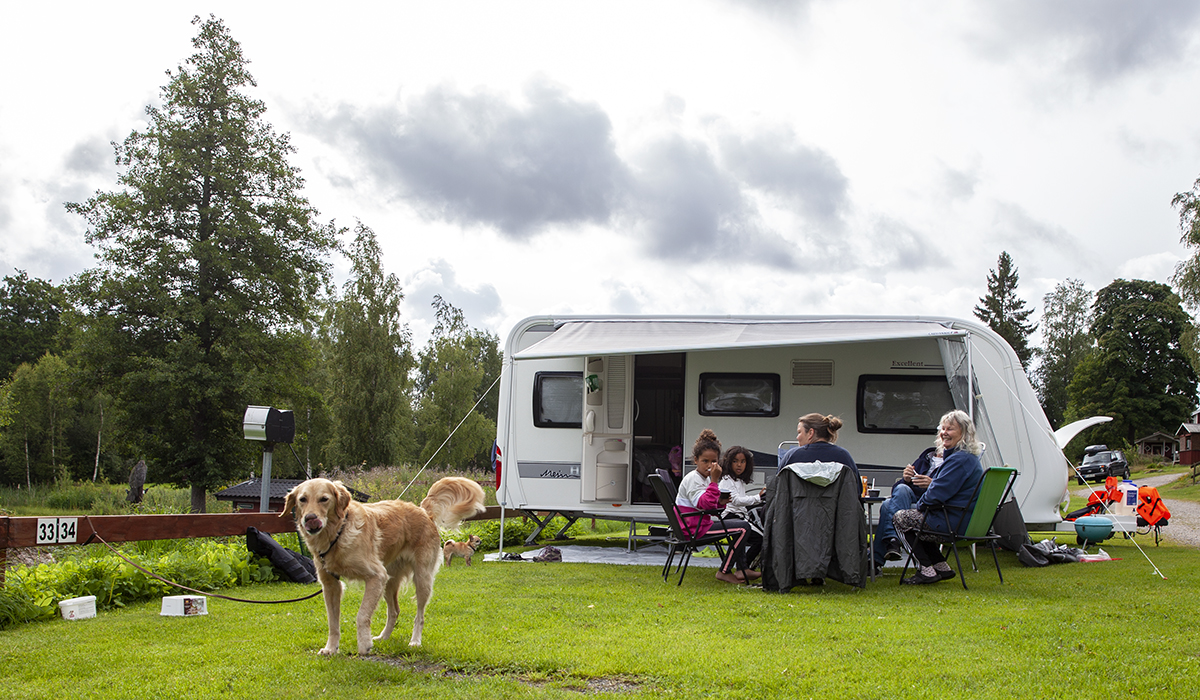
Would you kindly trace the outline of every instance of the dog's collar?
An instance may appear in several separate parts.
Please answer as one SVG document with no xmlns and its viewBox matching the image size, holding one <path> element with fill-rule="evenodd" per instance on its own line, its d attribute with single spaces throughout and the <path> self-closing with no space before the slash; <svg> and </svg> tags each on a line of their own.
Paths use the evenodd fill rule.
<svg viewBox="0 0 1200 700">
<path fill-rule="evenodd" d="M 344 520 L 337 534 L 334 539 L 326 550 L 318 555 L 318 556 L 322 561 L 328 553 L 335 547 L 338 542 L 343 531 L 345 526 L 345 522 Z"/>
<path fill-rule="evenodd" d="M 464 543 L 472 552 L 476 552 L 476 547 L 470 544 L 469 540 L 468 542 Z"/>
</svg>

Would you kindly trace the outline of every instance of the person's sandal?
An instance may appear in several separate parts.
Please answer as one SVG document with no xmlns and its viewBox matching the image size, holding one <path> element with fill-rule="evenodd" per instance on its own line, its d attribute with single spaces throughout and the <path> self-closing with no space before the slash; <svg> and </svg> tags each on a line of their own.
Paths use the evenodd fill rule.
<svg viewBox="0 0 1200 700">
<path fill-rule="evenodd" d="M 919 570 L 915 575 L 903 580 L 902 583 L 908 585 L 915 585 L 930 584 L 939 582 L 944 579 L 936 572 L 933 576 L 926 576 L 922 573 Z"/>
</svg>

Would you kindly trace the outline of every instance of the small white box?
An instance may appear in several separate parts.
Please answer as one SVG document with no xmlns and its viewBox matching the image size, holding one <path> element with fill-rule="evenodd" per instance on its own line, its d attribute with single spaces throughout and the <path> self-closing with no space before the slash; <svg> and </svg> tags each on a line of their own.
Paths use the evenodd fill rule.
<svg viewBox="0 0 1200 700">
<path fill-rule="evenodd" d="M 96 596 L 92 595 L 88 596 L 80 597 L 65 600 L 58 602 L 63 619 L 72 620 L 90 618 L 96 617 Z"/>
<path fill-rule="evenodd" d="M 161 616 L 188 616 L 207 615 L 206 597 L 192 595 L 164 596 L 162 600 Z"/>
</svg>

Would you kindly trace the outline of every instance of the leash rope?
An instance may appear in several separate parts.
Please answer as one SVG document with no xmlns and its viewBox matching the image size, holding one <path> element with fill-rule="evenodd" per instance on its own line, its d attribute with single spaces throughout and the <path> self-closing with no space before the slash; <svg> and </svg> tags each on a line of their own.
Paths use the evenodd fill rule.
<svg viewBox="0 0 1200 700">
<path fill-rule="evenodd" d="M 262 604 L 278 604 L 298 602 L 304 601 L 315 597 L 323 592 L 323 588 L 305 597 L 283 600 L 275 600 L 271 601 L 244 599 L 211 592 L 203 591 L 188 587 L 160 576 L 139 565 L 127 557 L 100 536 L 91 521 L 89 516 L 85 516 L 85 520 L 93 532 L 83 544 L 89 544 L 93 539 L 98 541 L 105 546 L 118 557 L 138 570 L 155 579 L 174 587 L 190 592 L 236 602 Z"/>
</svg>

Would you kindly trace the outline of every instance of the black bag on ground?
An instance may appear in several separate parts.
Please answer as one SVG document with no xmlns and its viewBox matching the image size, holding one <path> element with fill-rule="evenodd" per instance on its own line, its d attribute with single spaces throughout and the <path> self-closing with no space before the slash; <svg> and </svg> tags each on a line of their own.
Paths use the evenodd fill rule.
<svg viewBox="0 0 1200 700">
<path fill-rule="evenodd" d="M 287 580 L 298 583 L 313 583 L 317 581 L 314 564 L 311 559 L 289 549 L 284 548 L 268 534 L 259 531 L 253 527 L 248 527 L 246 533 L 247 548 L 256 555 L 268 558 L 272 564 Z"/>
<path fill-rule="evenodd" d="M 1005 549 L 1015 552 L 1019 552 L 1023 546 L 1032 543 L 1018 505 L 1015 499 L 1010 499 L 1001 506 L 993 521 L 993 531 L 1000 536 L 999 545 Z"/>
</svg>

